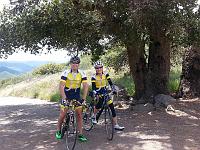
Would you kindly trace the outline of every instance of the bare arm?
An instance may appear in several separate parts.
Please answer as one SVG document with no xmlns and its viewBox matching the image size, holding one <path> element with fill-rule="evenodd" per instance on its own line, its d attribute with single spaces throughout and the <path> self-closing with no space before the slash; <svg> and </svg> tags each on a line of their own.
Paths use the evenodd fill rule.
<svg viewBox="0 0 200 150">
<path fill-rule="evenodd" d="M 64 90 L 65 86 L 65 82 L 64 81 L 60 81 L 59 88 L 60 93 L 61 97 L 63 100 L 67 98 L 66 97 Z"/>
</svg>

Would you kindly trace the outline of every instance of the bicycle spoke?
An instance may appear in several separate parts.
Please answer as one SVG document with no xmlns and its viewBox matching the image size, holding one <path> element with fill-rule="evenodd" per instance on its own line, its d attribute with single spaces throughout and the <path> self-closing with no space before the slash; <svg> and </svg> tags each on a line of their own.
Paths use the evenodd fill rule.
<svg viewBox="0 0 200 150">
<path fill-rule="evenodd" d="M 112 140 L 113 138 L 114 131 L 114 127 L 112 118 L 111 113 L 109 108 L 106 108 L 105 111 L 105 115 L 104 113 L 105 119 L 105 128 L 107 136 L 108 141 L 109 140 Z"/>
<path fill-rule="evenodd" d="M 67 129 L 66 134 L 66 146 L 67 150 L 73 150 L 75 148 L 77 137 L 77 126 L 76 122 L 77 124 L 75 117 L 74 119 L 74 115 L 72 116 Z"/>
</svg>

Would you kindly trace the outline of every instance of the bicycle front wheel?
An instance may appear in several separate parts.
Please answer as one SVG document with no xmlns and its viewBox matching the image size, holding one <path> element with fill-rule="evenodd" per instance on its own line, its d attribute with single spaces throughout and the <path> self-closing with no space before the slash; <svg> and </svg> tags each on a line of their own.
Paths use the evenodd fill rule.
<svg viewBox="0 0 200 150">
<path fill-rule="evenodd" d="M 107 138 L 108 140 L 112 140 L 113 139 L 114 131 L 114 126 L 112 117 L 110 108 L 108 107 L 106 107 L 105 110 L 105 115 L 104 113 L 105 119 L 105 127 Z"/>
<path fill-rule="evenodd" d="M 74 150 L 76 144 L 78 132 L 77 131 L 77 123 L 75 115 L 71 115 L 70 117 L 69 115 L 70 119 L 68 123 L 66 134 L 66 149 L 69 150 Z"/>
<path fill-rule="evenodd" d="M 93 112 L 94 114 L 94 109 L 91 105 L 83 114 L 83 126 L 84 130 L 89 131 L 93 128 L 92 117 Z"/>
</svg>

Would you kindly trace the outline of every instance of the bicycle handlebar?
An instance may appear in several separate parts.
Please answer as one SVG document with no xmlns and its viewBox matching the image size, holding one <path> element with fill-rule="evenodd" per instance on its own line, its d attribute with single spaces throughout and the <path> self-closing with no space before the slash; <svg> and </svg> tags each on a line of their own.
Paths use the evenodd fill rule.
<svg viewBox="0 0 200 150">
<path fill-rule="evenodd" d="M 72 100 L 70 100 L 70 103 L 67 99 L 66 101 L 66 105 L 68 105 L 70 107 L 78 105 L 82 106 L 86 106 L 86 104 L 82 103 L 81 104 L 78 100 L 74 99 Z"/>
<path fill-rule="evenodd" d="M 101 97 L 106 96 L 113 95 L 117 94 L 113 91 L 107 91 L 109 92 L 102 94 L 98 94 L 100 93 L 95 94 L 95 96 L 100 96 Z"/>
</svg>

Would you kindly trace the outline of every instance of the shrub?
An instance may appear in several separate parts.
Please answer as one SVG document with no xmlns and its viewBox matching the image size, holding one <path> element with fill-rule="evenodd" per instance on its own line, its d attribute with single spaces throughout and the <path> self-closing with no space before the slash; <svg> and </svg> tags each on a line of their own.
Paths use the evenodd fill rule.
<svg viewBox="0 0 200 150">
<path fill-rule="evenodd" d="M 53 94 L 50 96 L 50 101 L 53 102 L 58 102 L 61 98 L 60 94 L 58 93 L 60 92 L 57 92 Z"/>
<path fill-rule="evenodd" d="M 131 76 L 132 75 L 130 75 L 126 73 L 125 72 L 123 76 L 117 76 L 113 78 L 115 84 L 120 86 L 124 88 L 127 93 L 127 95 L 132 96 L 135 94 L 135 87 L 134 82 Z"/>
<path fill-rule="evenodd" d="M 42 66 L 34 70 L 32 74 L 35 75 L 41 75 L 54 74 L 60 72 L 65 68 L 65 64 L 58 64 L 54 63 L 50 63 L 48 64 L 42 65 Z"/>
<path fill-rule="evenodd" d="M 39 97 L 39 93 L 38 92 L 34 92 L 36 93 L 33 93 L 33 98 L 38 98 Z"/>
<path fill-rule="evenodd" d="M 173 69 L 170 73 L 168 87 L 171 93 L 172 91 L 173 93 L 177 91 L 179 87 L 180 81 L 180 77 L 181 71 L 179 67 L 178 69 L 177 68 Z"/>
</svg>

